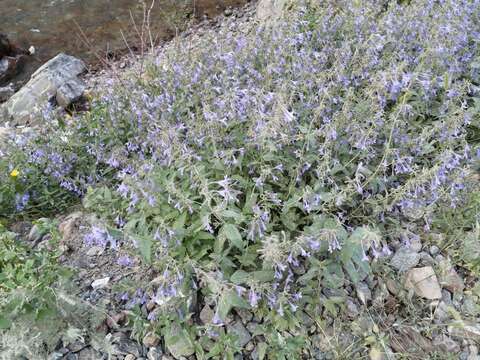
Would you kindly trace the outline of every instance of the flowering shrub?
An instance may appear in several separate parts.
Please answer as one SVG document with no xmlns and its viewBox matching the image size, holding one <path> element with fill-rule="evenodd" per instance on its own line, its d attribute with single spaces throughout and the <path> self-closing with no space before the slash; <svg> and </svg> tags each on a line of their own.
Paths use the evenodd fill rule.
<svg viewBox="0 0 480 360">
<path fill-rule="evenodd" d="M 214 325 L 223 324 L 232 308 L 249 308 L 277 328 L 296 327 L 296 309 L 336 313 L 336 298 L 321 293 L 324 288 L 337 289 L 364 280 L 371 271 L 371 263 L 391 254 L 391 243 L 427 237 L 446 207 L 461 211 L 469 194 L 479 188 L 477 169 L 479 160 L 480 99 L 479 2 L 471 0 L 447 0 L 378 5 L 378 1 L 330 2 L 297 6 L 290 20 L 271 29 L 260 27 L 250 35 L 229 33 L 205 38 L 193 47 L 181 43 L 153 60 L 142 76 L 129 76 L 113 83 L 94 104 L 91 112 L 71 120 L 48 120 L 45 130 L 22 146 L 28 157 L 21 166 L 37 169 L 62 191 L 82 197 L 86 208 L 99 214 L 109 225 L 104 229 L 94 229 L 85 241 L 90 244 L 133 247 L 161 273 L 162 282 L 123 293 L 121 298 L 129 307 L 152 300 L 160 307 L 148 315 L 149 320 L 188 318 L 188 308 L 175 312 L 183 298 L 186 305 L 192 292 L 199 291 L 215 308 Z M 119 262 L 129 265 L 129 259 L 121 258 Z M 9 164 L 8 173 L 19 164 Z M 4 201 L 2 205 L 12 209 L 12 204 Z M 28 208 L 29 198 L 20 204 Z"/>
</svg>

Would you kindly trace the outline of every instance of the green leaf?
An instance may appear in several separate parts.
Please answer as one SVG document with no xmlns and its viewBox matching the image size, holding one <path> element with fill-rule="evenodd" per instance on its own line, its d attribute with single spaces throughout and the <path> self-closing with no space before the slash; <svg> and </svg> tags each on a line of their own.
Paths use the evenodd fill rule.
<svg viewBox="0 0 480 360">
<path fill-rule="evenodd" d="M 262 360 L 265 358 L 268 346 L 265 342 L 262 342 L 258 344 L 257 347 L 258 360 Z"/>
<path fill-rule="evenodd" d="M 274 271 L 266 270 L 258 270 L 260 271 L 255 271 L 252 273 L 253 277 L 253 279 L 263 283 L 264 282 L 269 282 L 274 280 Z"/>
<path fill-rule="evenodd" d="M 222 293 L 219 300 L 217 308 L 217 313 L 219 318 L 223 321 L 225 321 L 228 314 L 233 307 L 248 309 L 250 306 L 248 302 L 237 294 L 234 290 L 229 290 Z"/>
<path fill-rule="evenodd" d="M 237 270 L 235 273 L 234 272 L 230 278 L 230 280 L 231 282 L 237 285 L 245 283 L 250 279 L 250 274 L 242 270 Z"/>
<path fill-rule="evenodd" d="M 231 311 L 232 305 L 228 296 L 228 293 L 223 293 L 220 298 L 218 302 L 217 309 L 217 314 L 219 318 L 223 321 L 225 321 L 229 312 Z"/>
<path fill-rule="evenodd" d="M 144 236 L 136 236 L 136 239 L 139 250 L 145 261 L 149 264 L 151 263 L 152 248 L 153 242 L 151 238 Z"/>
<path fill-rule="evenodd" d="M 10 328 L 12 324 L 10 320 L 5 317 L 1 315 L 0 316 L 0 329 L 8 329 Z"/>
<path fill-rule="evenodd" d="M 222 228 L 222 232 L 224 233 L 226 237 L 232 244 L 233 245 L 239 249 L 242 250 L 244 249 L 244 243 L 242 239 L 241 235 L 237 228 L 234 224 L 225 224 Z"/>
</svg>

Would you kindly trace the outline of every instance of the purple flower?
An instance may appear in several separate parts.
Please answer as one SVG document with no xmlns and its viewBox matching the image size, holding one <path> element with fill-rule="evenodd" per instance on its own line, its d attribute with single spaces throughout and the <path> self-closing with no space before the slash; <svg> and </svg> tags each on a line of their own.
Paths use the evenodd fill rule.
<svg viewBox="0 0 480 360">
<path fill-rule="evenodd" d="M 131 258 L 129 256 L 123 255 L 124 256 L 120 256 L 117 260 L 117 264 L 121 266 L 128 267 L 129 267 L 133 266 L 133 262 Z"/>
</svg>

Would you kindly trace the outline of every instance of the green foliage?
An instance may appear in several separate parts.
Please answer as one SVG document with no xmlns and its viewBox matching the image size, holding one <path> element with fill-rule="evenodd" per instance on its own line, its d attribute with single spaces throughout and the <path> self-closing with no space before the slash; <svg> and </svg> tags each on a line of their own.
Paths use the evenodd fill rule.
<svg viewBox="0 0 480 360">
<path fill-rule="evenodd" d="M 69 277 L 69 272 L 59 266 L 57 262 L 58 252 L 45 250 L 32 250 L 17 241 L 14 235 L 0 226 L 0 322 L 2 328 L 7 329 L 20 317 L 27 317 L 35 321 L 42 321 L 55 314 L 57 301 L 55 287 Z"/>
</svg>

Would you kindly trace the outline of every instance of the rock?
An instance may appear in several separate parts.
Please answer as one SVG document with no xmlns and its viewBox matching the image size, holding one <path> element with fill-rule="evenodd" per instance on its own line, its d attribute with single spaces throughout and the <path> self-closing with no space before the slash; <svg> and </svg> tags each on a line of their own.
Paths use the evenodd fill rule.
<svg viewBox="0 0 480 360">
<path fill-rule="evenodd" d="M 84 342 L 80 341 L 74 341 L 73 343 L 69 344 L 67 348 L 72 352 L 76 353 L 87 347 L 87 346 Z"/>
<path fill-rule="evenodd" d="M 401 290 L 401 286 L 396 280 L 392 279 L 388 278 L 385 283 L 388 290 L 392 295 L 398 295 L 402 289 Z"/>
<path fill-rule="evenodd" d="M 23 66 L 25 62 L 25 56 L 20 55 L 14 57 L 10 56 L 6 56 L 0 59 L 0 84 L 4 83 L 14 77 L 20 71 Z"/>
<path fill-rule="evenodd" d="M 250 334 L 245 327 L 240 321 L 238 321 L 230 325 L 227 325 L 227 332 L 236 336 L 236 342 L 238 346 L 242 348 L 251 340 L 251 336 Z"/>
<path fill-rule="evenodd" d="M 38 243 L 47 232 L 47 230 L 39 225 L 35 224 L 31 229 L 27 237 L 27 240 L 32 243 Z M 48 219 L 42 218 L 38 220 L 41 221 L 46 220 Z"/>
<path fill-rule="evenodd" d="M 410 290 L 411 289 L 419 296 L 430 300 L 441 299 L 442 295 L 440 286 L 437 279 L 432 267 L 428 266 L 427 267 L 417 268 L 409 270 L 406 277 L 405 283 L 405 287 Z"/>
<path fill-rule="evenodd" d="M 465 314 L 472 317 L 477 317 L 480 313 L 480 302 L 477 296 L 466 296 L 461 307 L 461 311 Z"/>
<path fill-rule="evenodd" d="M 253 313 L 250 310 L 246 309 L 239 308 L 235 310 L 237 311 L 236 312 L 241 319 L 243 324 L 246 324 L 251 321 L 253 317 Z"/>
<path fill-rule="evenodd" d="M 457 343 L 445 334 L 440 335 L 435 338 L 434 337 L 433 343 L 434 347 L 445 353 L 456 353 L 460 351 L 460 347 L 458 343 Z"/>
<path fill-rule="evenodd" d="M 231 16 L 233 14 L 233 10 L 230 8 L 228 8 L 224 10 L 224 15 L 227 17 Z"/>
<path fill-rule="evenodd" d="M 416 358 L 420 356 L 433 351 L 433 345 L 431 341 L 427 338 L 422 335 L 418 330 L 411 326 L 403 326 L 396 328 L 392 329 L 392 336 L 390 345 L 392 346 L 393 350 L 399 353 L 405 354 L 407 358 Z"/>
<path fill-rule="evenodd" d="M 12 85 L 11 84 L 9 85 L 4 87 L 0 87 L 0 102 L 4 102 L 8 100 L 15 92 L 15 91 Z"/>
<path fill-rule="evenodd" d="M 8 38 L 5 34 L 1 33 L 0 34 L 0 59 L 4 57 L 4 56 L 8 56 L 11 55 L 12 51 L 12 46 Z"/>
<path fill-rule="evenodd" d="M 155 347 L 160 343 L 160 339 L 156 334 L 148 333 L 143 339 L 143 345 L 147 347 L 148 348 Z"/>
<path fill-rule="evenodd" d="M 432 245 L 429 249 L 430 255 L 435 256 L 440 252 L 440 250 L 438 246 L 434 245 Z"/>
<path fill-rule="evenodd" d="M 424 251 L 419 253 L 420 259 L 420 261 L 423 266 L 432 266 L 432 267 L 436 265 L 436 262 L 432 256 L 428 253 Z"/>
<path fill-rule="evenodd" d="M 110 277 L 105 277 L 107 278 L 98 279 L 92 282 L 91 287 L 95 290 L 99 289 L 104 288 L 109 285 Z"/>
<path fill-rule="evenodd" d="M 153 348 L 150 348 L 147 354 L 147 359 L 150 360 L 161 360 L 163 359 L 161 350 L 157 349 L 159 348 L 151 347 Z"/>
<path fill-rule="evenodd" d="M 367 284 L 363 283 L 359 283 L 356 287 L 356 292 L 357 296 L 361 302 L 365 305 L 372 299 L 372 294 Z"/>
<path fill-rule="evenodd" d="M 374 346 L 370 348 L 369 355 L 369 359 L 372 360 L 383 360 L 385 359 L 384 354 L 378 347 Z"/>
<path fill-rule="evenodd" d="M 134 360 L 137 358 L 132 354 L 127 354 L 124 358 L 124 360 Z"/>
<path fill-rule="evenodd" d="M 263 22 L 268 23 L 279 20 L 283 16 L 286 5 L 288 1 L 286 0 L 260 0 L 257 5 L 256 14 L 257 19 Z"/>
<path fill-rule="evenodd" d="M 165 336 L 165 343 L 166 347 L 171 354 L 176 360 L 183 356 L 188 356 L 192 355 L 195 351 L 194 346 L 192 342 L 188 333 L 183 329 L 178 324 L 172 323 Z"/>
<path fill-rule="evenodd" d="M 87 250 L 86 255 L 91 257 L 94 256 L 100 255 L 106 250 L 102 247 L 100 246 L 93 246 Z"/>
<path fill-rule="evenodd" d="M 72 238 L 76 232 L 77 229 L 78 231 L 79 224 L 83 216 L 83 212 L 74 212 L 66 217 L 64 221 L 59 225 L 59 231 L 62 237 L 62 242 L 65 242 Z"/>
<path fill-rule="evenodd" d="M 357 317 L 359 313 L 359 311 L 358 307 L 352 299 L 348 298 L 346 300 L 346 313 L 349 318 L 353 319 Z"/>
<path fill-rule="evenodd" d="M 403 247 L 398 250 L 390 261 L 390 265 L 400 272 L 404 272 L 414 267 L 419 263 L 420 257 L 418 253 L 412 249 L 407 247 Z"/>
<path fill-rule="evenodd" d="M 141 346 L 134 341 L 127 338 L 121 338 L 118 344 L 114 344 L 112 348 L 112 355 L 123 355 L 125 356 L 130 354 L 136 357 L 140 357 L 142 352 Z"/>
<path fill-rule="evenodd" d="M 72 80 L 76 80 L 78 76 L 86 70 L 84 62 L 76 58 L 61 53 L 46 63 L 35 72 L 31 77 L 30 81 L 15 94 L 4 104 L 0 110 L 0 120 L 3 112 L 3 122 L 10 121 L 15 125 L 24 125 L 34 123 L 35 117 L 39 116 L 39 111 L 53 99 L 55 99 L 59 88 Z"/>
<path fill-rule="evenodd" d="M 214 312 L 213 311 L 210 307 L 209 305 L 205 305 L 202 309 L 199 316 L 203 324 L 207 324 L 211 323 L 214 316 Z"/>
<path fill-rule="evenodd" d="M 450 314 L 449 307 L 444 301 L 440 301 L 440 302 L 435 310 L 434 315 L 434 321 L 437 323 L 442 323 L 446 321 L 450 318 Z"/>
<path fill-rule="evenodd" d="M 246 327 L 251 334 L 255 335 L 256 332 L 260 327 L 259 323 L 255 322 L 251 322 L 247 324 Z"/>
<path fill-rule="evenodd" d="M 127 319 L 127 316 L 125 312 L 121 312 L 110 316 L 108 316 L 106 320 L 106 323 L 109 328 L 115 329 Z"/>
<path fill-rule="evenodd" d="M 75 78 L 66 82 L 61 86 L 57 90 L 56 96 L 56 100 L 58 105 L 63 108 L 67 108 L 71 104 L 77 101 L 81 98 L 84 93 L 86 89 L 86 85 L 81 79 Z"/>
<path fill-rule="evenodd" d="M 86 348 L 85 348 L 78 353 L 78 360 L 87 360 L 98 359 L 102 359 L 102 357 L 100 353 L 94 349 L 90 347 Z"/>
<path fill-rule="evenodd" d="M 462 292 L 465 286 L 462 278 L 457 273 L 452 265 L 449 260 L 445 259 L 439 263 L 439 277 L 440 285 L 448 290 L 453 293 Z"/>
<path fill-rule="evenodd" d="M 448 332 L 453 336 L 463 340 L 468 339 L 472 340 L 476 342 L 480 342 L 480 324 L 473 322 L 465 322 L 460 320 L 455 322 L 450 326 L 448 326 Z"/>
</svg>

